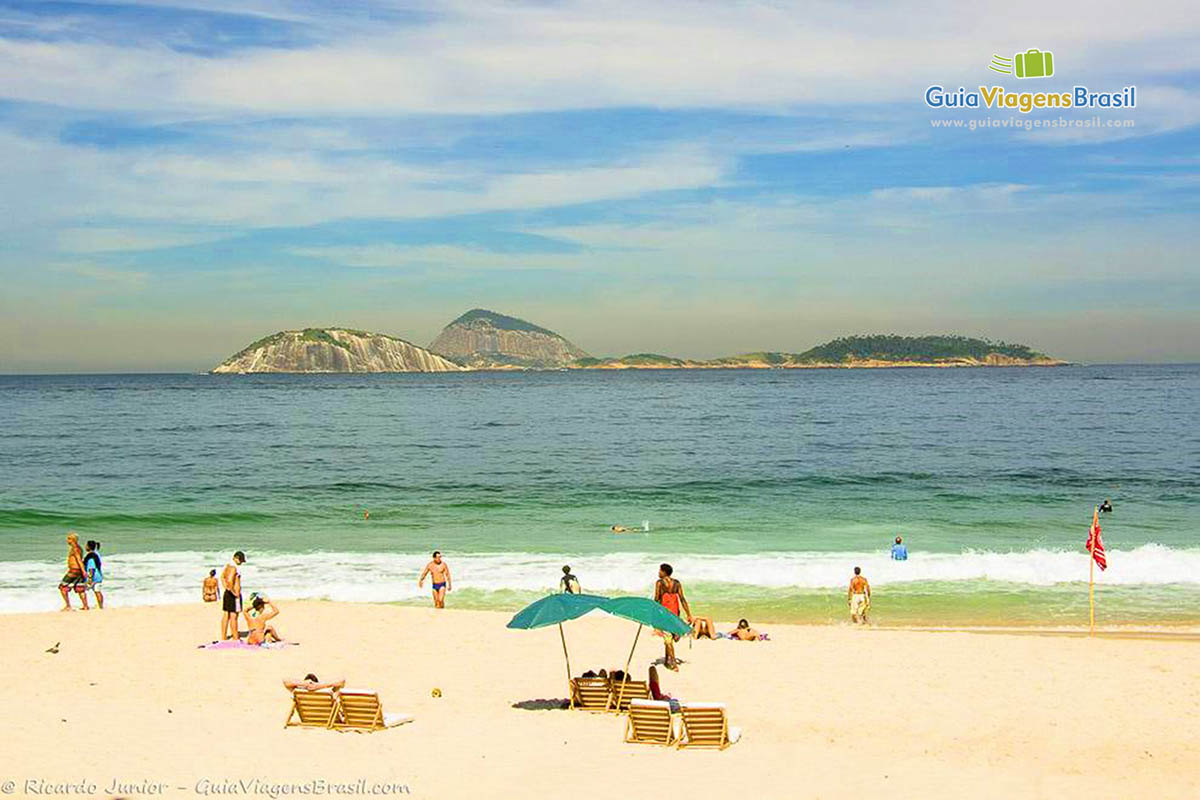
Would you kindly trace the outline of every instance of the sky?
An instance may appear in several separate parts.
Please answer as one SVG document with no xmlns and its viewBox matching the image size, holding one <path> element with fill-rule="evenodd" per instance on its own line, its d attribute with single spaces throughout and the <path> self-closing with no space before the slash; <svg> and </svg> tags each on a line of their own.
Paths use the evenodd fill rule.
<svg viewBox="0 0 1200 800">
<path fill-rule="evenodd" d="M 648 351 L 701 359 L 757 350 L 801 351 L 837 336 L 859 333 L 955 333 L 1024 343 L 1058 357 L 1085 362 L 1200 362 L 1200 12 L 1189 2 L 1010 2 L 983 9 L 956 2 L 462 2 L 145 0 L 141 2 L 0 2 L 0 372 L 202 371 L 274 330 L 340 325 L 389 333 L 425 346 L 462 311 L 482 306 L 553 328 L 596 356 Z M 1088 110 L 934 109 L 924 101 L 930 85 L 1037 92 L 1136 90 L 1137 108 Z M 989 71 L 989 62 L 1033 48 L 1054 53 L 1054 76 L 1022 79 Z M 1012 120 L 1091 120 L 1098 126 L 1011 127 Z M 990 121 L 1009 127 L 939 127 L 941 120 Z"/>
</svg>

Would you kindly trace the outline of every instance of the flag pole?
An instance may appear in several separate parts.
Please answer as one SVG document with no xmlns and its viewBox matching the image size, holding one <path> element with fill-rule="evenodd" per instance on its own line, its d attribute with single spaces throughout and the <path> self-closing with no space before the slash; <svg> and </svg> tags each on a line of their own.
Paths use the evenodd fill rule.
<svg viewBox="0 0 1200 800">
<path fill-rule="evenodd" d="M 1089 551 L 1089 635 L 1094 635 L 1095 624 L 1094 593 L 1094 580 L 1095 558 L 1094 552 L 1095 544 L 1093 537 L 1095 532 L 1089 534 L 1089 540 L 1090 544 Z M 1098 507 L 1094 507 L 1094 520 L 1098 513 Z"/>
</svg>

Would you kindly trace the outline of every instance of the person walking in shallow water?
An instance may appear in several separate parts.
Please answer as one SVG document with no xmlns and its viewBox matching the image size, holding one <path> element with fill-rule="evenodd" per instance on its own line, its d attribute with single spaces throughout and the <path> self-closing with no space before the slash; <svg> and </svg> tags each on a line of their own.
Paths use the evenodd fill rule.
<svg viewBox="0 0 1200 800">
<path fill-rule="evenodd" d="M 418 584 L 421 588 L 427 575 L 431 580 L 433 604 L 435 608 L 440 609 L 444 608 L 445 594 L 452 589 L 450 571 L 448 565 L 442 560 L 441 551 L 433 551 L 432 560 L 426 565 L 419 578 Z"/>
<path fill-rule="evenodd" d="M 870 585 L 866 578 L 861 575 L 861 568 L 857 566 L 853 569 L 854 575 L 851 580 L 848 588 L 847 599 L 850 609 L 852 623 L 867 624 L 871 593 Z"/>
</svg>

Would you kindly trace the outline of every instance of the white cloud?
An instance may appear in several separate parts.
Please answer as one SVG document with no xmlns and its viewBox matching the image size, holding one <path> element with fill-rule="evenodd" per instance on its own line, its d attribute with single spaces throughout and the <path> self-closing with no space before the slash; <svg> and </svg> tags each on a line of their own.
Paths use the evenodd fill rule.
<svg viewBox="0 0 1200 800">
<path fill-rule="evenodd" d="M 1117 2 L 1072 2 L 1051 6 L 1030 0 L 990 8 L 948 3 L 864 7 L 851 3 L 811 3 L 581 2 L 552 4 L 446 4 L 429 23 L 352 28 L 328 44 L 300 49 L 250 49 L 210 58 L 163 49 L 78 42 L 0 41 L 0 94 L 11 98 L 76 107 L 164 111 L 175 109 L 269 113 L 484 113 L 627 106 L 680 107 L 776 107 L 804 103 L 850 103 L 917 99 L 924 84 L 986 78 L 985 64 L 992 52 L 1013 52 L 1030 46 L 1029 20 L 1037 20 L 1037 45 L 1054 50 L 1076 79 L 1120 68 L 1143 75 L 1150 56 L 1168 49 L 1175 54 L 1167 65 L 1176 72 L 1200 68 L 1200 21 L 1190 0 L 1157 3 L 1153 9 Z"/>
</svg>

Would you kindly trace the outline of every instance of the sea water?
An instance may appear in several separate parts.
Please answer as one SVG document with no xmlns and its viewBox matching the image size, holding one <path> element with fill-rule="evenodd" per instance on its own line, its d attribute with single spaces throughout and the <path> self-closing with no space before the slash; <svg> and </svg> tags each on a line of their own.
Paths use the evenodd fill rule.
<svg viewBox="0 0 1200 800">
<path fill-rule="evenodd" d="M 1122 366 L 1047 368 L 822 370 L 584 371 L 532 373 L 211 376 L 207 375 L 0 376 L 0 611 L 53 610 L 64 565 L 66 530 L 101 541 L 108 605 L 199 601 L 201 578 L 244 549 L 246 590 L 284 597 L 384 602 L 428 602 L 415 579 L 434 548 L 442 550 L 454 573 L 451 606 L 512 609 L 554 588 L 568 562 L 587 592 L 650 594 L 659 562 L 673 563 L 695 611 L 759 621 L 833 621 L 845 618 L 845 585 L 858 565 L 876 589 L 872 613 L 879 624 L 1085 624 L 1089 557 L 1082 549 L 1094 505 L 1110 497 L 1115 511 L 1101 518 L 1110 567 L 1096 573 L 1099 622 L 1200 622 L 1200 366 Z M 906 563 L 887 558 L 897 534 L 910 546 Z M 641 528 L 644 519 L 651 529 L 615 534 L 610 525 Z"/>
</svg>

